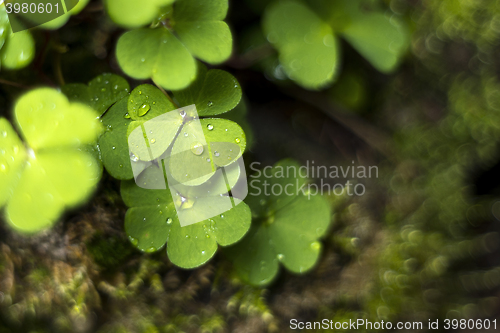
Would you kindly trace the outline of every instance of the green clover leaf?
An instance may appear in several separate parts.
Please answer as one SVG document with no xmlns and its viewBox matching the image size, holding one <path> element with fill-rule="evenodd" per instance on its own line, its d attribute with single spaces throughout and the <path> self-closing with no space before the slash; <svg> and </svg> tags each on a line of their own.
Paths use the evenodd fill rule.
<svg viewBox="0 0 500 333">
<path fill-rule="evenodd" d="M 210 178 L 218 168 L 227 166 L 235 162 L 242 154 L 246 147 L 246 139 L 245 134 L 239 125 L 229 120 L 216 118 L 207 118 L 194 121 L 190 121 L 183 126 L 179 137 L 174 143 L 172 149 L 169 168 L 171 174 L 177 181 L 194 186 L 202 184 Z"/>
<path fill-rule="evenodd" d="M 278 2 L 268 7 L 265 14 L 263 25 L 269 40 L 280 52 L 280 61 L 285 71 L 291 79 L 296 81 L 303 86 L 310 89 L 318 89 L 332 82 L 336 77 L 338 65 L 338 43 L 331 27 L 320 19 L 309 7 L 297 1 L 288 1 L 284 2 Z"/>
<path fill-rule="evenodd" d="M 263 28 L 269 40 L 279 52 L 280 62 L 288 77 L 307 89 L 319 89 L 331 83 L 336 79 L 339 60 L 339 56 L 337 36 L 343 37 L 378 70 L 384 73 L 390 73 L 395 70 L 409 45 L 409 32 L 407 26 L 396 17 L 388 17 L 382 12 L 375 11 L 365 12 L 358 1 L 342 0 L 332 5 L 330 2 L 322 3 L 313 3 L 315 12 L 299 0 L 276 1 L 266 9 L 263 21 Z"/>
<path fill-rule="evenodd" d="M 116 53 L 119 65 L 126 74 L 136 79 L 146 79 L 150 78 L 158 84 L 167 89 L 182 89 L 189 85 L 195 78 L 196 70 L 196 62 L 186 47 L 166 28 L 161 27 L 155 29 L 143 28 L 127 32 L 118 40 Z"/>
<path fill-rule="evenodd" d="M 390 17 L 382 12 L 374 11 L 363 11 L 360 7 L 359 3 L 352 1 L 344 0 L 338 3 L 338 9 L 345 13 L 345 23 L 338 28 L 339 33 L 364 57 L 378 70 L 383 73 L 390 73 L 395 70 L 409 45 L 409 29 L 403 22 L 396 17 Z"/>
<path fill-rule="evenodd" d="M 70 101 L 80 102 L 91 107 L 102 115 L 109 107 L 124 97 L 128 95 L 130 87 L 127 81 L 120 76 L 108 73 L 100 75 L 89 82 L 88 85 L 77 83 L 64 85 L 61 89 L 64 94 L 68 97 Z"/>
<path fill-rule="evenodd" d="M 251 284 L 258 285 L 268 285 L 279 272 L 279 261 L 290 271 L 294 273 L 304 273 L 311 269 L 318 260 L 321 250 L 321 243 L 317 240 L 325 234 L 330 223 L 330 207 L 326 200 L 318 195 L 311 195 L 306 191 L 302 191 L 305 179 L 300 176 L 299 166 L 296 162 L 289 160 L 284 160 L 277 163 L 270 172 L 261 172 L 255 177 L 249 177 L 250 192 L 247 201 L 251 209 L 255 220 L 249 232 L 242 241 L 226 249 L 225 253 L 233 262 L 236 270 L 243 279 Z M 282 193 L 278 195 L 272 195 L 279 192 L 281 188 Z"/>
<path fill-rule="evenodd" d="M 19 69 L 25 67 L 33 60 L 35 53 L 35 46 L 33 38 L 30 32 L 26 30 L 14 34 L 10 26 L 9 19 L 6 12 L 5 4 L 0 4 L 0 63 L 3 68 L 10 69 Z"/>
<path fill-rule="evenodd" d="M 101 167 L 94 157 L 85 151 L 85 144 L 94 144 L 101 130 L 95 111 L 81 104 L 70 103 L 66 97 L 54 89 L 40 88 L 23 95 L 15 105 L 15 121 L 25 141 L 25 147 L 6 119 L 0 119 L 0 205 L 5 205 L 6 220 L 14 228 L 20 231 L 33 233 L 51 226 L 67 207 L 73 207 L 90 195 L 101 176 Z"/>
<path fill-rule="evenodd" d="M 150 85 L 142 85 L 134 89 L 129 97 L 123 99 L 111 107 L 102 117 L 102 121 L 107 129 L 99 139 L 99 144 L 102 154 L 103 163 L 107 171 L 115 178 L 125 180 L 133 178 L 131 159 L 135 162 L 136 167 L 160 156 L 171 146 L 180 127 L 186 125 L 183 118 L 175 115 L 176 119 L 171 119 L 168 126 L 164 126 L 162 122 L 148 125 L 148 131 L 156 133 L 148 147 L 137 144 L 136 150 L 130 156 L 128 137 L 135 129 L 151 119 L 168 112 L 177 109 L 160 90 Z M 199 74 L 193 84 L 188 88 L 174 92 L 175 99 L 183 106 L 195 104 L 201 117 L 222 114 L 236 107 L 241 99 L 241 89 L 239 84 L 233 76 L 223 71 L 217 70 L 208 70 L 201 63 L 198 68 Z M 217 119 L 210 121 L 202 119 L 207 137 L 214 142 L 230 142 L 238 145 L 241 154 L 246 146 L 246 139 L 243 130 L 233 122 Z M 143 135 L 139 135 L 130 139 L 139 141 L 143 139 Z M 214 137 L 222 128 L 225 133 L 220 133 L 224 138 Z M 219 155 L 224 151 L 224 147 L 220 147 Z M 204 149 L 204 154 L 209 154 L 209 149 Z M 236 159 L 232 159 L 227 161 L 231 163 Z M 213 130 L 207 129 L 210 124 Z M 206 158 L 214 158 L 207 155 Z M 190 126 L 186 126 L 187 131 Z M 200 162 L 201 157 L 197 157 Z"/>
<path fill-rule="evenodd" d="M 125 229 L 133 245 L 144 252 L 153 252 L 159 250 L 167 243 L 167 253 L 170 260 L 176 265 L 183 268 L 193 268 L 201 265 L 209 260 L 215 253 L 217 249 L 217 244 L 224 246 L 230 245 L 241 239 L 250 227 L 251 215 L 249 207 L 235 198 L 235 206 L 222 214 L 181 228 L 170 190 L 146 190 L 138 187 L 134 181 L 123 181 L 121 190 L 123 199 L 130 209 L 126 212 L 125 223 Z M 188 202 L 194 199 L 194 203 L 185 209 L 191 209 L 196 208 L 203 211 L 204 207 L 223 205 L 224 197 L 216 194 L 212 196 L 197 199 L 192 197 L 188 198 Z M 147 175 L 159 175 L 155 170 L 149 174 L 147 170 L 139 176 L 138 182 L 159 181 L 151 178 Z M 157 168 L 154 164 L 151 168 Z"/>
<path fill-rule="evenodd" d="M 185 106 L 195 104 L 199 116 L 213 116 L 227 112 L 235 108 L 240 102 L 242 95 L 241 87 L 236 79 L 230 74 L 221 70 L 207 70 L 205 65 L 198 63 L 198 72 L 196 76 L 196 80 L 186 89 L 174 92 L 175 97 L 180 104 Z"/>
<path fill-rule="evenodd" d="M 173 12 L 162 18 L 164 24 L 156 28 L 143 28 L 127 32 L 121 36 L 117 44 L 117 58 L 120 66 L 126 74 L 136 79 L 145 79 L 150 78 L 163 87 L 170 90 L 178 90 L 186 88 L 195 78 L 197 65 L 194 57 L 212 64 L 217 64 L 226 60 L 230 55 L 232 47 L 232 38 L 228 25 L 223 21 L 227 12 L 227 1 L 221 0 L 204 1 L 190 0 L 178 0 L 173 7 Z"/>
<path fill-rule="evenodd" d="M 106 9 L 111 19 L 117 24 L 127 29 L 137 28 L 149 24 L 160 15 L 161 8 L 172 4 L 176 0 L 153 0 L 147 1 L 125 0 L 106 0 L 105 3 Z"/>
<path fill-rule="evenodd" d="M 125 97 L 110 108 L 102 117 L 102 122 L 107 129 L 99 139 L 99 146 L 101 150 L 103 163 L 106 169 L 114 178 L 121 179 L 132 179 L 133 175 L 129 150 L 128 137 L 132 130 L 142 125 L 149 120 L 176 108 L 160 90 L 150 85 L 145 84 L 134 89 L 130 95 Z M 178 118 L 178 126 L 165 128 L 161 131 L 162 137 L 157 141 L 158 145 L 164 147 L 163 153 L 171 143 L 184 119 L 180 116 Z M 146 152 L 136 151 L 136 155 L 132 157 L 138 164 L 140 157 L 148 160 L 149 154 Z"/>
<path fill-rule="evenodd" d="M 73 0 L 71 1 L 65 0 L 67 13 L 64 14 L 39 26 L 40 28 L 50 30 L 55 30 L 60 28 L 66 24 L 71 17 L 79 13 L 83 10 L 90 0 L 83 0 L 75 1 Z"/>
</svg>

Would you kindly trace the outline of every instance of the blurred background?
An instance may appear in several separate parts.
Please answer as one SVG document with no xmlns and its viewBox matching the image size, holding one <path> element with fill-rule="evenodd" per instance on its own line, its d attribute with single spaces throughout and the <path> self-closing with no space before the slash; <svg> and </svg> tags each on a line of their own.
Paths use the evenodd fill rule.
<svg viewBox="0 0 500 333">
<path fill-rule="evenodd" d="M 372 0 L 363 2 L 364 11 L 377 10 L 407 25 L 408 45 L 393 70 L 381 72 L 345 39 L 338 39 L 340 52 L 336 80 L 313 89 L 289 78 L 279 59 L 279 53 L 262 30 L 263 17 L 272 0 L 232 0 L 227 21 L 233 33 L 233 56 L 219 67 L 233 74 L 242 85 L 252 145 L 244 159 L 271 165 L 283 158 L 293 158 L 302 163 L 314 160 L 317 165 L 355 165 L 379 166 L 379 178 L 365 179 L 366 195 L 333 199 L 333 226 L 323 241 L 324 249 L 317 267 L 306 275 L 294 275 L 284 270 L 268 288 L 248 287 L 234 274 L 230 262 L 221 253 L 199 269 L 183 270 L 172 265 L 163 251 L 148 256 L 132 249 L 122 227 L 126 208 L 119 195 L 119 183 L 105 173 L 97 193 L 87 205 L 69 213 L 52 230 L 26 239 L 0 223 L 0 332 L 287 332 L 292 318 L 302 321 L 365 319 L 373 321 L 420 321 L 452 319 L 498 319 L 500 325 L 500 146 L 500 2 L 493 0 Z M 37 52 L 31 65 L 24 70 L 0 72 L 0 115 L 10 118 L 13 101 L 26 90 L 40 85 L 57 86 L 59 73 L 64 73 L 65 82 L 87 82 L 104 71 L 123 75 L 115 57 L 115 43 L 124 30 L 111 23 L 101 1 L 92 1 L 60 30 L 33 30 Z M 306 2 L 314 11 L 316 3 L 335 10 L 336 0 Z M 141 83 L 127 78 L 133 88 Z"/>
</svg>

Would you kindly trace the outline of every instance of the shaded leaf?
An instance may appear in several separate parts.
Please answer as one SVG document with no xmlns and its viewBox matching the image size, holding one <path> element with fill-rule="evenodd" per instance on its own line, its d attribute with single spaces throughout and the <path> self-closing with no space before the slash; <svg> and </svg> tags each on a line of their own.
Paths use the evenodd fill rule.
<svg viewBox="0 0 500 333">
<path fill-rule="evenodd" d="M 288 1 L 286 2 L 277 2 L 267 8 L 263 22 L 264 30 L 269 40 L 280 52 L 280 61 L 285 71 L 290 78 L 306 88 L 311 89 L 318 89 L 332 82 L 337 74 L 338 60 L 338 47 L 336 39 L 330 26 L 324 22 L 312 11 L 308 7 L 297 1 Z"/>
<path fill-rule="evenodd" d="M 250 226 L 250 211 L 247 205 L 242 202 L 223 214 L 185 227 L 181 227 L 169 190 L 146 190 L 137 186 L 134 181 L 123 181 L 121 191 L 125 202 L 130 208 L 126 215 L 126 230 L 133 244 L 143 251 L 152 251 L 160 249 L 167 242 L 167 253 L 171 261 L 179 267 L 188 268 L 193 268 L 201 265 L 210 259 L 217 250 L 217 244 L 226 245 L 232 244 L 242 238 Z M 217 200 L 224 200 L 219 196 L 207 198 L 213 204 L 217 205 Z M 194 205 L 188 209 L 192 209 L 198 205 L 203 205 L 203 202 L 196 201 Z"/>
<path fill-rule="evenodd" d="M 316 240 L 323 236 L 326 232 L 330 223 L 330 208 L 328 202 L 321 196 L 308 194 L 300 190 L 304 181 L 300 176 L 297 170 L 298 166 L 294 161 L 284 160 L 274 166 L 266 175 L 262 173 L 255 184 L 250 183 L 251 190 L 260 189 L 260 193 L 251 191 L 248 200 L 257 219 L 247 237 L 237 244 L 228 248 L 226 252 L 229 258 L 234 262 L 235 268 L 242 278 L 253 285 L 264 285 L 270 283 L 278 272 L 277 262 L 281 261 L 286 268 L 295 273 L 303 273 L 311 269 L 318 260 L 322 244 Z M 272 194 L 281 192 L 281 195 Z"/>
<path fill-rule="evenodd" d="M 220 114 L 231 110 L 237 106 L 241 99 L 242 94 L 240 85 L 236 79 L 230 74 L 221 70 L 208 70 L 203 64 L 199 63 L 197 76 L 195 81 L 186 89 L 174 92 L 174 95 L 180 105 L 185 106 L 195 104 L 200 117 Z"/>
<path fill-rule="evenodd" d="M 352 21 L 343 29 L 342 34 L 346 40 L 378 70 L 384 73 L 389 73 L 396 69 L 402 56 L 409 46 L 409 32 L 407 27 L 398 19 L 394 17 L 388 17 L 382 13 L 372 12 L 374 13 L 360 13 L 352 17 Z"/>
<path fill-rule="evenodd" d="M 83 103 L 90 106 L 101 114 L 102 114 L 112 105 L 127 95 L 130 89 L 128 82 L 120 76 L 109 73 L 105 73 L 100 75 L 89 82 L 88 86 L 83 84 L 66 84 L 61 89 L 64 94 L 68 97 L 70 101 L 75 101 Z"/>
</svg>

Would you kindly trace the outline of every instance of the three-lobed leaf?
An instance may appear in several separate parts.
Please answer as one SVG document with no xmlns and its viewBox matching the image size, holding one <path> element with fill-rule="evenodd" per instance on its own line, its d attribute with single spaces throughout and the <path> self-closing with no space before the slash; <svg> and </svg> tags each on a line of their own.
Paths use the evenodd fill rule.
<svg viewBox="0 0 500 333">
<path fill-rule="evenodd" d="M 102 154 L 103 163 L 106 169 L 114 178 L 121 179 L 129 179 L 133 178 L 131 162 L 131 157 L 129 150 L 129 135 L 133 129 L 139 127 L 146 121 L 163 114 L 176 108 L 160 90 L 150 85 L 141 85 L 133 90 L 131 94 L 123 98 L 109 109 L 102 117 L 102 122 L 107 129 L 99 139 L 99 144 Z M 159 139 L 157 143 L 167 149 L 173 139 L 173 134 L 171 138 L 166 138 L 166 142 Z M 165 128 L 163 133 L 177 133 L 177 128 Z M 178 127 L 182 124 L 182 118 L 179 117 Z M 131 156 L 134 160 L 138 156 Z M 140 155 L 139 151 L 135 152 Z"/>
<path fill-rule="evenodd" d="M 112 105 L 124 97 L 128 95 L 130 88 L 128 82 L 123 78 L 117 75 L 109 73 L 105 73 L 93 79 L 87 85 L 78 83 L 64 85 L 61 89 L 64 94 L 68 97 L 70 101 L 80 102 L 87 105 L 102 114 Z"/>
<path fill-rule="evenodd" d="M 283 160 L 275 165 L 270 173 L 262 173 L 256 177 L 250 177 L 249 184 L 254 191 L 249 194 L 247 201 L 251 208 L 255 221 L 247 236 L 240 242 L 230 247 L 225 251 L 234 264 L 236 270 L 245 281 L 255 285 L 266 285 L 274 279 L 279 270 L 279 261 L 291 272 L 298 273 L 304 273 L 311 269 L 318 260 L 321 249 L 321 243 L 317 240 L 325 234 L 330 222 L 330 208 L 326 200 L 318 195 L 311 195 L 304 190 L 305 179 L 300 176 L 298 163 L 289 160 Z M 276 196 L 272 193 L 282 193 Z M 254 192 L 257 188 L 261 192 Z"/>
<path fill-rule="evenodd" d="M 127 212 L 125 220 L 125 229 L 132 243 L 142 251 L 151 252 L 159 250 L 167 243 L 167 253 L 171 261 L 178 266 L 184 268 L 193 268 L 203 264 L 215 254 L 218 244 L 225 246 L 232 244 L 240 240 L 250 227 L 251 216 L 250 209 L 245 203 L 241 202 L 231 209 L 222 214 L 188 226 L 181 227 L 170 191 L 165 189 L 153 190 L 146 190 L 137 186 L 134 181 L 122 181 L 122 196 L 125 202 L 130 208 Z M 205 200 L 211 205 L 216 205 L 224 198 L 217 196 L 201 199 L 194 204 L 203 206 Z"/>
<path fill-rule="evenodd" d="M 170 5 L 175 1 L 173 0 L 151 0 L 147 1 L 127 0 L 106 0 L 105 4 L 107 12 L 110 17 L 116 24 L 129 29 L 141 27 L 151 23 L 156 18 L 160 16 L 162 7 Z"/>
<path fill-rule="evenodd" d="M 90 194 L 100 178 L 102 169 L 97 160 L 86 150 L 85 145 L 94 143 L 101 129 L 96 112 L 82 104 L 70 103 L 64 95 L 54 89 L 40 88 L 23 95 L 16 104 L 14 109 L 15 121 L 25 141 L 27 149 L 5 119 L 0 119 L 0 140 L 2 148 L 0 152 L 0 179 L 2 183 L 0 190 L 0 204 L 5 205 L 6 220 L 13 228 L 25 232 L 36 232 L 52 225 L 67 207 L 72 207 L 78 204 Z"/>
<path fill-rule="evenodd" d="M 117 44 L 117 58 L 120 66 L 126 74 L 136 79 L 145 79 L 150 78 L 163 87 L 170 90 L 179 90 L 188 87 L 195 78 L 197 71 L 195 57 L 212 64 L 217 64 L 223 62 L 230 56 L 232 47 L 232 38 L 228 25 L 223 21 L 227 12 L 227 1 L 223 0 L 202 1 L 194 0 L 179 0 L 174 3 L 171 18 L 165 17 L 161 19 L 166 23 L 154 28 L 142 28 L 130 31 L 121 36 Z"/>
<path fill-rule="evenodd" d="M 195 81 L 186 89 L 174 92 L 175 97 L 180 105 L 187 106 L 195 103 L 199 117 L 218 115 L 229 111 L 233 109 L 239 104 L 242 94 L 241 88 L 236 78 L 227 72 L 220 70 L 208 70 L 203 64 L 199 63 L 198 70 Z"/>
<path fill-rule="evenodd" d="M 298 1 L 276 2 L 266 10 L 263 22 L 263 26 L 269 40 L 280 51 L 280 61 L 285 71 L 290 78 L 305 87 L 311 89 L 318 89 L 332 82 L 335 78 L 339 61 L 337 42 L 331 27 L 320 19 L 310 8 Z"/>
</svg>

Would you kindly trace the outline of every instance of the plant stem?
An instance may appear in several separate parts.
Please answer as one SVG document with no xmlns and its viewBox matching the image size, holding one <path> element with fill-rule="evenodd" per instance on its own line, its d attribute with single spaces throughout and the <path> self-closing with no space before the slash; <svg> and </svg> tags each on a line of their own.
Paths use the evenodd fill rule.
<svg viewBox="0 0 500 333">
<path fill-rule="evenodd" d="M 0 79 L 0 84 L 3 84 L 12 86 L 23 89 L 30 89 L 30 87 L 26 86 L 25 85 L 10 81 L 2 79 Z"/>
<path fill-rule="evenodd" d="M 178 108 L 179 108 L 179 107 L 169 95 L 161 86 L 152 79 L 153 82 L 162 92 L 169 100 L 172 104 Z"/>
</svg>

